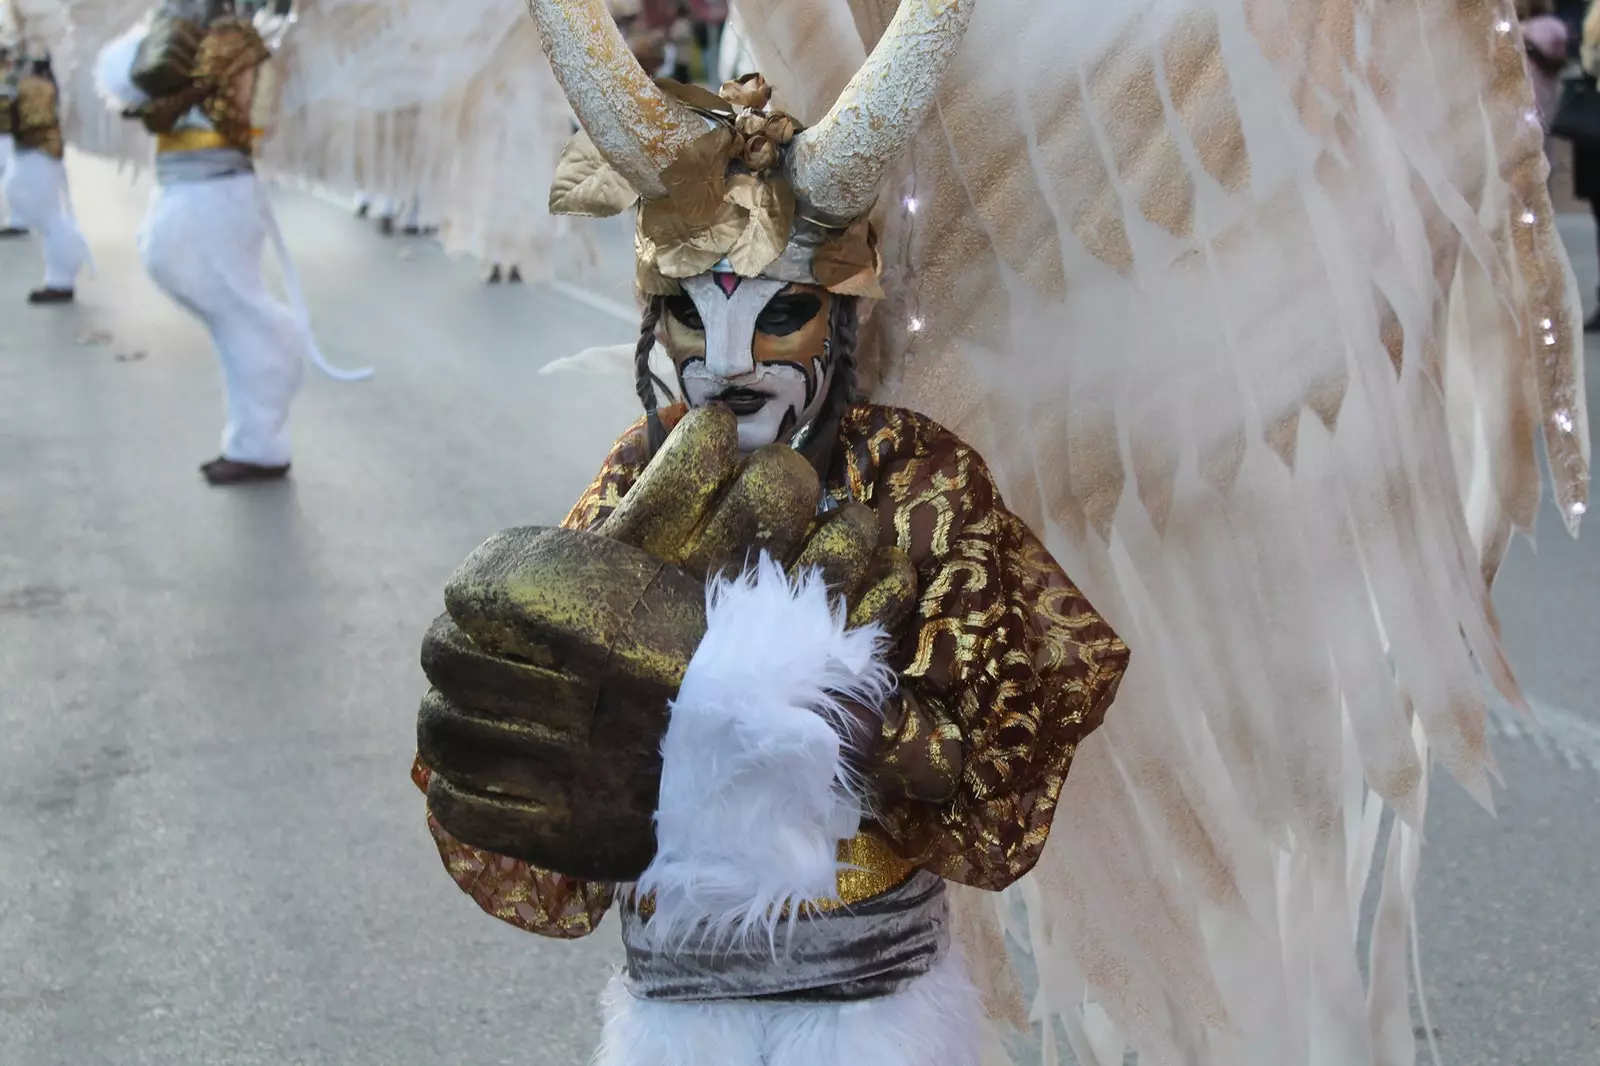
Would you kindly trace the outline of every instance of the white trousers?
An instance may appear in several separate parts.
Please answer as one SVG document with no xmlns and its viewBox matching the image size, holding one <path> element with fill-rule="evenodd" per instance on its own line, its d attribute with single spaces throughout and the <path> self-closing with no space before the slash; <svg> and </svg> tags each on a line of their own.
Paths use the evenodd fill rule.
<svg viewBox="0 0 1600 1066">
<path fill-rule="evenodd" d="M 220 361 L 226 401 L 226 419 L 220 454 L 227 459 L 269 466 L 285 465 L 290 462 L 289 409 L 314 343 L 307 323 L 268 291 L 261 266 L 270 208 L 256 175 L 246 173 L 217 179 L 158 186 L 139 235 L 139 252 L 149 275 L 164 292 L 208 327 Z"/>
<path fill-rule="evenodd" d="M 19 225 L 31 230 L 42 242 L 45 262 L 44 287 L 56 289 L 75 289 L 77 277 L 89 260 L 88 246 L 73 217 L 68 196 L 66 173 L 62 162 L 38 151 L 24 150 L 16 152 L 5 174 L 4 194 L 13 217 Z"/>
<path fill-rule="evenodd" d="M 0 134 L 0 228 L 20 228 L 20 222 L 9 208 L 9 202 L 3 193 L 4 181 L 9 171 L 15 156 L 14 137 L 9 134 Z"/>
</svg>

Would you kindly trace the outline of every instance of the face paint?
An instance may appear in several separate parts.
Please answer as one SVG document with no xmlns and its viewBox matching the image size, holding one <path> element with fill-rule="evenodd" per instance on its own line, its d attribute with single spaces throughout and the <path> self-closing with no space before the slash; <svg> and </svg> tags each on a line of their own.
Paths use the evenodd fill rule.
<svg viewBox="0 0 1600 1066">
<path fill-rule="evenodd" d="M 662 319 L 662 339 L 676 366 L 682 393 L 691 407 L 720 401 L 731 409 L 738 420 L 740 450 L 747 452 L 778 440 L 788 441 L 820 412 L 832 380 L 830 337 L 832 295 L 822 287 L 710 272 L 683 281 L 685 294 L 668 300 Z"/>
</svg>

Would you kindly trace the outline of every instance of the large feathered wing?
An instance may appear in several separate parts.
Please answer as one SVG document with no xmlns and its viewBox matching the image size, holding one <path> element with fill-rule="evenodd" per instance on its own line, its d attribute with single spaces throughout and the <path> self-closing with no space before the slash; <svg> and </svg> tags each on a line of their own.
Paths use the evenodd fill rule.
<svg viewBox="0 0 1600 1066">
<path fill-rule="evenodd" d="M 873 315 L 868 356 L 877 396 L 937 416 L 983 451 L 1007 495 L 1133 648 L 1132 670 L 1108 719 L 1074 765 L 1042 864 L 996 907 L 963 893 L 959 930 L 996 1018 L 1018 1018 L 1021 988 L 1050 1063 L 1064 1037 L 1082 1064 L 1119 1065 L 1125 1042 L 1156 1062 L 1266 1066 L 1413 1062 L 1407 953 L 1429 767 L 1435 758 L 1486 804 L 1493 766 L 1485 735 L 1484 679 L 1521 702 L 1499 642 L 1488 586 L 1513 531 L 1531 529 L 1541 492 L 1537 445 L 1543 439 L 1562 516 L 1574 531 L 1586 501 L 1588 451 L 1577 292 L 1553 225 L 1538 125 L 1510 5 L 1478 0 L 1127 0 L 1118 4 L 982 0 L 940 100 L 880 211 L 889 298 Z M 779 102 L 815 121 L 887 23 L 898 0 L 737 0 L 748 47 L 779 85 Z M 1356 934 L 1364 890 L 1373 876 L 1381 887 L 1364 982 Z"/>
<path fill-rule="evenodd" d="M 127 31 L 146 14 L 151 6 L 149 0 L 49 0 L 58 10 L 62 31 L 52 47 L 52 65 L 61 90 L 61 119 L 67 143 L 76 150 L 135 168 L 148 164 L 150 156 L 150 137 L 139 123 L 125 120 L 106 101 L 97 82 L 97 60 L 102 50 Z"/>
<path fill-rule="evenodd" d="M 497 0 L 466 0 L 446 5 L 408 0 L 379 4 L 361 0 L 301 0 L 298 23 L 280 54 L 284 75 L 283 107 L 277 134 L 263 146 L 262 159 L 270 171 L 339 192 L 420 201 L 419 221 L 440 227 L 447 249 L 489 260 L 520 263 L 526 276 L 547 275 L 556 265 L 581 267 L 592 254 L 585 233 L 570 241 L 547 211 L 548 190 L 562 146 L 571 135 L 570 113 L 540 47 L 537 28 L 522 7 Z"/>
</svg>

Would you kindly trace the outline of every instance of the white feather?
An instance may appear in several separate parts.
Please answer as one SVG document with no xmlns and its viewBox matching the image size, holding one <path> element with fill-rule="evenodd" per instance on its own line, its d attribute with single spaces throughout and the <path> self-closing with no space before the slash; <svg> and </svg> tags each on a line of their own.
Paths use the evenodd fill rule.
<svg viewBox="0 0 1600 1066">
<path fill-rule="evenodd" d="M 655 911 L 647 929 L 655 942 L 670 946 L 696 935 L 718 944 L 765 936 L 771 944 L 785 904 L 837 898 L 837 845 L 858 831 L 863 806 L 846 766 L 848 719 L 839 702 L 843 698 L 877 709 L 893 688 L 893 675 L 882 659 L 885 635 L 879 626 L 848 630 L 843 605 L 832 598 L 820 574 L 811 571 L 792 582 L 766 554 L 735 580 L 714 579 L 708 590 L 708 626 L 674 702 L 663 746 L 664 763 L 657 815 L 658 854 L 639 882 L 640 891 L 655 894 Z"/>
<path fill-rule="evenodd" d="M 571 355 L 554 360 L 540 369 L 539 374 L 581 373 L 613 378 L 621 382 L 633 383 L 636 373 L 636 343 L 592 347 Z M 660 404 L 672 403 L 678 399 L 674 393 L 664 390 L 659 386 L 677 381 L 677 372 L 671 359 L 662 345 L 657 344 L 652 350 L 649 360 L 650 370 L 657 380 L 657 397 Z"/>
<path fill-rule="evenodd" d="M 1080 747 L 1041 861 L 968 943 L 967 960 L 998 1013 L 1015 1018 L 1020 1004 L 993 981 L 1015 963 L 999 929 L 1032 956 L 1014 977 L 1032 991 L 1033 1041 L 1017 1061 L 1062 1063 L 1061 1030 L 1082 1062 L 1121 1063 L 1124 1042 L 1147 1061 L 1216 1066 L 1391 1066 L 1414 1058 L 1406 958 L 1416 883 L 1405 876 L 1422 830 L 1432 756 L 1486 804 L 1493 764 L 1485 738 L 1481 679 L 1520 705 L 1486 588 L 1515 530 L 1531 528 L 1542 486 L 1533 433 L 1542 426 L 1551 484 L 1570 528 L 1584 509 L 1589 452 L 1578 292 L 1560 243 L 1519 35 L 1484 3 L 1374 4 L 1349 0 L 1131 0 L 1103 4 L 983 0 L 918 145 L 884 196 L 905 208 L 882 214 L 887 299 L 858 357 L 861 379 L 876 402 L 916 409 L 954 430 L 984 457 L 1003 495 L 1133 649 L 1133 663 L 1105 725 Z M 814 123 L 834 102 L 896 5 L 856 0 L 737 0 L 746 44 L 790 111 Z M 1384 882 L 1366 995 L 1355 924 L 1375 864 Z M 1378 856 L 1380 803 L 1397 814 L 1390 860 Z"/>
<path fill-rule="evenodd" d="M 149 101 L 149 96 L 132 83 L 130 74 L 139 48 L 150 30 L 148 24 L 141 20 L 101 49 L 96 59 L 95 72 L 95 89 L 110 110 L 120 112 L 127 108 L 141 105 Z"/>
<path fill-rule="evenodd" d="M 958 951 L 952 950 L 929 971 L 893 995 L 854 1003 L 824 1004 L 743 1002 L 665 1003 L 634 999 L 620 975 L 613 980 L 604 997 L 604 1033 L 594 1066 L 927 1066 L 978 1066 L 983 1010 Z"/>
</svg>

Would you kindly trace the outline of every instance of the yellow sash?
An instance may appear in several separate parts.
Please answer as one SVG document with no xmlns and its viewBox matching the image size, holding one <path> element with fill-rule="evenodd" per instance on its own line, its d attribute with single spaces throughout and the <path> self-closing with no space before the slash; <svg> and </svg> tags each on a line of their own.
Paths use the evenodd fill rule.
<svg viewBox="0 0 1600 1066">
<path fill-rule="evenodd" d="M 192 128 L 157 135 L 157 152 L 162 154 L 237 147 L 229 142 L 217 131 L 208 129 Z M 252 140 L 261 137 L 261 130 L 252 130 Z"/>
</svg>

